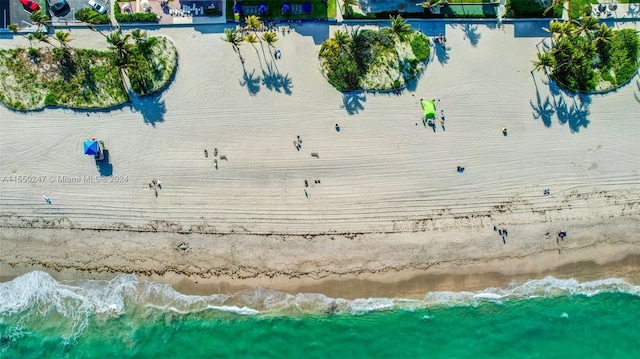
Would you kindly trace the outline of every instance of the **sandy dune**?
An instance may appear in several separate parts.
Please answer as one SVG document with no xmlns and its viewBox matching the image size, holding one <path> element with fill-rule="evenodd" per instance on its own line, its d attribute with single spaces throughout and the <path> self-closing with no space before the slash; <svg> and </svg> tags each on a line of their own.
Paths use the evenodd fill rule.
<svg viewBox="0 0 640 359">
<path fill-rule="evenodd" d="M 175 232 L 296 235 L 381 236 L 374 260 L 384 261 L 385 247 L 392 240 L 405 250 L 421 247 L 424 253 L 450 247 L 452 238 L 473 233 L 496 240 L 499 245 L 486 249 L 468 237 L 455 240 L 472 256 L 495 257 L 505 248 L 491 224 L 510 226 L 509 239 L 529 240 L 533 230 L 553 233 L 571 222 L 579 232 L 581 222 L 615 226 L 617 219 L 625 217 L 624 232 L 635 251 L 640 252 L 638 229 L 640 206 L 640 122 L 638 116 L 640 89 L 638 77 L 615 93 L 585 97 L 584 101 L 550 87 L 542 73 L 530 73 L 540 37 L 515 37 L 512 24 L 496 29 L 481 24 L 469 26 L 445 25 L 448 50 L 437 50 L 419 82 L 401 95 L 369 94 L 341 95 L 322 78 L 316 57 L 320 42 L 332 31 L 326 24 L 305 24 L 276 42 L 283 58 L 273 61 L 270 50 L 243 44 L 244 68 L 229 44 L 221 41 L 222 26 L 153 30 L 173 39 L 180 53 L 179 66 L 174 83 L 158 97 L 134 101 L 134 105 L 103 112 L 86 112 L 58 109 L 19 114 L 0 107 L 0 176 L 36 176 L 36 183 L 2 181 L 0 192 L 2 226 L 149 230 Z M 92 136 L 104 140 L 110 154 L 113 175 L 84 183 L 85 178 L 100 175 L 92 158 L 82 155 L 82 142 Z M 325 264 L 346 249 L 323 236 L 295 248 Z M 419 98 L 437 98 L 446 118 L 445 129 L 423 127 Z M 75 47 L 104 46 L 102 36 L 87 30 L 72 30 Z M 153 177 L 163 182 L 157 198 L 147 184 Z M 341 259 L 350 266 L 368 259 L 355 254 Z M 23 39 L 0 40 L 1 48 L 25 44 Z M 287 267 L 298 265 L 293 250 Z M 214 148 L 218 148 L 218 170 L 214 169 Z M 302 139 L 302 149 L 293 147 L 297 135 Z M 43 193 L 52 200 L 51 206 L 41 201 Z M 0 261 L 13 263 L 5 252 Z M 4 236 L 5 245 L 18 237 Z M 464 173 L 455 172 L 458 165 L 466 167 Z M 219 265 L 242 265 L 223 261 Z M 414 257 L 406 263 L 421 262 Z M 552 195 L 542 195 L 547 187 Z"/>
</svg>

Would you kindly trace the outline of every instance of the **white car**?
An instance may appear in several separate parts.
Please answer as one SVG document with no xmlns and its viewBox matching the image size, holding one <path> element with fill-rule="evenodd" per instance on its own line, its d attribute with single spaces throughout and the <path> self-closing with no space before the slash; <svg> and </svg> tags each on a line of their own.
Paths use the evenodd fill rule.
<svg viewBox="0 0 640 359">
<path fill-rule="evenodd" d="M 98 3 L 94 0 L 89 0 L 88 3 L 89 6 L 96 11 L 102 14 L 106 14 L 107 10 L 104 6 Z"/>
</svg>

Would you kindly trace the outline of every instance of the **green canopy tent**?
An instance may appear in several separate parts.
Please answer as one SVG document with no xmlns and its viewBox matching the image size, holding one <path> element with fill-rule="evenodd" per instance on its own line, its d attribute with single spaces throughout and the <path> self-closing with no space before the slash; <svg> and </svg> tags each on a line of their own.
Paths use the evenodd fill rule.
<svg viewBox="0 0 640 359">
<path fill-rule="evenodd" d="M 436 109 L 435 104 L 435 100 L 421 100 L 421 104 L 424 112 L 424 115 L 425 119 L 435 119 L 435 115 Z"/>
<path fill-rule="evenodd" d="M 435 100 L 425 100 L 421 99 L 421 105 L 423 109 L 424 113 L 423 123 L 424 122 L 428 122 L 432 124 L 435 117 L 436 108 L 435 105 Z"/>
</svg>

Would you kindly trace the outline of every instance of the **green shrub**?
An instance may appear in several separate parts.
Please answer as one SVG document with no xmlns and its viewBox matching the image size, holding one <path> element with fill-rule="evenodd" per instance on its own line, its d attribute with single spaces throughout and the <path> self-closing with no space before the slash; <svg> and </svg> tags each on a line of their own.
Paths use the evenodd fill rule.
<svg viewBox="0 0 640 359">
<path fill-rule="evenodd" d="M 359 82 L 360 72 L 357 63 L 353 60 L 345 56 L 341 56 L 334 59 L 334 60 L 330 65 L 330 70 L 327 75 L 329 81 L 338 91 L 346 92 L 355 90 L 359 88 Z"/>
<path fill-rule="evenodd" d="M 130 14 L 115 14 L 116 20 L 123 23 L 126 22 L 158 22 L 157 14 L 153 13 L 134 13 Z"/>
<path fill-rule="evenodd" d="M 35 48 L 28 48 L 28 54 L 30 58 L 36 58 L 40 57 L 40 53 L 39 49 Z"/>
<path fill-rule="evenodd" d="M 428 38 L 421 33 L 416 33 L 412 40 L 411 39 L 410 45 L 415 56 L 418 61 L 422 62 L 428 59 L 430 55 L 430 42 Z"/>
<path fill-rule="evenodd" d="M 47 94 L 44 101 L 45 106 L 54 106 L 58 105 L 58 96 L 55 94 L 50 92 L 50 93 Z"/>
</svg>

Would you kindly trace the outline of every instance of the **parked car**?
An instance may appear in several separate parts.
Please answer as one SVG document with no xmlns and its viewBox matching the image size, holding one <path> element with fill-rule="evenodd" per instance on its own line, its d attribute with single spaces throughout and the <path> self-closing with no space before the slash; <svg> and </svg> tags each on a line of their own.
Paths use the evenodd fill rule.
<svg viewBox="0 0 640 359">
<path fill-rule="evenodd" d="M 94 0 L 89 0 L 88 3 L 89 6 L 94 10 L 100 13 L 101 14 L 106 14 L 107 10 L 104 6 L 98 3 Z"/>
<path fill-rule="evenodd" d="M 50 10 L 53 16 L 59 17 L 63 17 L 67 15 L 70 11 L 71 10 L 69 5 L 66 0 L 47 0 L 49 7 Z"/>
<path fill-rule="evenodd" d="M 39 4 L 31 0 L 18 0 L 23 6 L 25 9 L 26 10 L 30 12 L 35 12 L 39 10 L 40 9 Z"/>
</svg>

